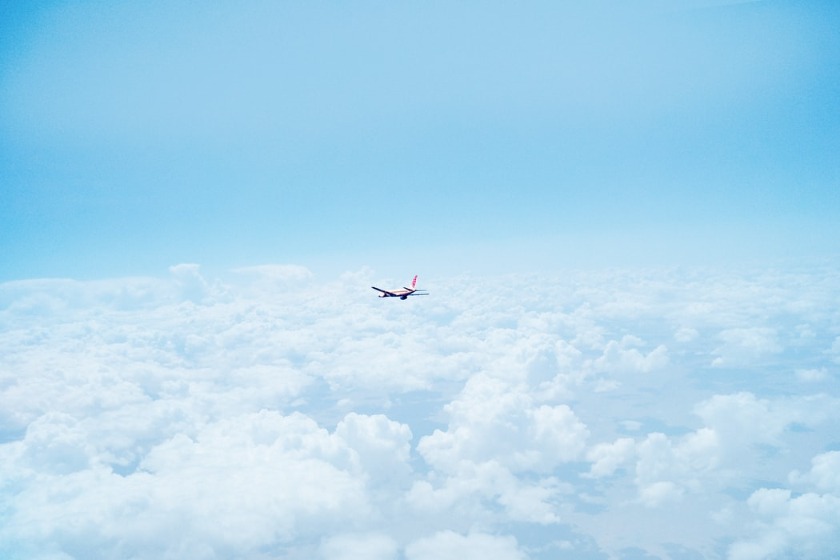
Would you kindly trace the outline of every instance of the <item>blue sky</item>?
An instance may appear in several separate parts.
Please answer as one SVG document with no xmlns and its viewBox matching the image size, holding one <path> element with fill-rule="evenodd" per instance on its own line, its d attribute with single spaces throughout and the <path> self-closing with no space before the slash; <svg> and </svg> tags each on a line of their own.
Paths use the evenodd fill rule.
<svg viewBox="0 0 840 560">
<path fill-rule="evenodd" d="M 357 265 L 455 272 L 468 261 L 474 270 L 507 261 L 522 269 L 588 261 L 667 262 L 705 258 L 836 253 L 840 182 L 840 144 L 838 10 L 832 2 L 764 2 L 729 5 L 708 2 L 662 3 L 499 3 L 304 3 L 242 2 L 116 4 L 100 2 L 4 3 L 0 47 L 0 152 L 2 279 L 158 273 L 181 261 L 221 268 L 270 262 L 298 262 L 331 273 Z"/>
</svg>

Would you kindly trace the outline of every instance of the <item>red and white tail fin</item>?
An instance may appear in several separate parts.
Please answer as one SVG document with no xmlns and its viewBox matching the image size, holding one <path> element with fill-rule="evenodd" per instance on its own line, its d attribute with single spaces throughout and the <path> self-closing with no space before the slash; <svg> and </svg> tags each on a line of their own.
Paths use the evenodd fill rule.
<svg viewBox="0 0 840 560">
<path fill-rule="evenodd" d="M 416 284 L 418 276 L 416 275 L 415 275 L 411 283 L 411 289 L 415 289 Z"/>
</svg>

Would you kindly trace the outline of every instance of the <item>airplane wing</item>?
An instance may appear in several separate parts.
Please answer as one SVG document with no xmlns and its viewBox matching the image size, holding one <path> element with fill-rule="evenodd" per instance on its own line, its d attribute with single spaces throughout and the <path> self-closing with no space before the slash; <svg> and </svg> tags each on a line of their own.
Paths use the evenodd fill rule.
<svg viewBox="0 0 840 560">
<path fill-rule="evenodd" d="M 398 297 L 398 295 L 390 291 L 385 290 L 372 286 L 372 289 L 376 290 L 388 296 L 393 297 Z"/>
</svg>

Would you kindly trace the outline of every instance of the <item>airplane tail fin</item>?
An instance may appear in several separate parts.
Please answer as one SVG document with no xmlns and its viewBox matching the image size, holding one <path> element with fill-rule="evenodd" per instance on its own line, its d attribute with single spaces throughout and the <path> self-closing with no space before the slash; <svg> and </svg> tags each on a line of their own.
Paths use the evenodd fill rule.
<svg viewBox="0 0 840 560">
<path fill-rule="evenodd" d="M 416 275 L 415 275 L 411 283 L 411 289 L 415 289 L 418 276 Z"/>
</svg>

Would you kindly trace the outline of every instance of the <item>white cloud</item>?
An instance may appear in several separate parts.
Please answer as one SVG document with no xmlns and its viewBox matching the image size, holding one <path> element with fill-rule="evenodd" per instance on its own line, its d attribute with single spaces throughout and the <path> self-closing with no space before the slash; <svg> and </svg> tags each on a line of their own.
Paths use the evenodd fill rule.
<svg viewBox="0 0 840 560">
<path fill-rule="evenodd" d="M 479 374 L 470 378 L 461 394 L 445 407 L 450 417 L 449 427 L 422 438 L 416 449 L 434 470 L 429 480 L 415 483 L 408 497 L 410 505 L 420 510 L 437 511 L 443 503 L 450 506 L 488 502 L 503 508 L 511 520 L 545 524 L 559 521 L 558 510 L 568 489 L 548 473 L 563 464 L 579 459 L 585 447 L 588 431 L 568 405 L 541 404 L 529 392 L 527 386 Z M 526 480 L 519 480 L 518 475 L 532 473 Z"/>
<path fill-rule="evenodd" d="M 764 359 L 769 355 L 780 353 L 784 349 L 778 339 L 778 334 L 775 328 L 767 327 L 750 327 L 744 328 L 726 329 L 720 333 L 718 337 L 723 344 L 713 351 L 716 356 L 712 362 L 713 366 L 721 367 L 725 366 L 729 367 L 749 364 Z"/>
<path fill-rule="evenodd" d="M 830 492 L 836 495 L 840 496 L 840 451 L 832 451 L 820 454 L 812 458 L 812 464 L 810 472 L 801 475 L 798 471 L 792 472 L 789 478 L 793 484 L 804 485 L 809 485 L 819 491 L 826 492 Z"/>
<path fill-rule="evenodd" d="M 710 399 L 697 405 L 696 412 L 704 421 L 718 433 L 723 434 L 740 444 L 747 442 L 758 441 L 772 443 L 776 442 L 786 426 L 790 423 L 791 419 L 785 415 L 770 401 L 766 399 L 760 399 L 751 393 L 743 392 L 729 395 L 716 395 Z"/>
<path fill-rule="evenodd" d="M 514 471 L 549 471 L 559 464 L 577 459 L 583 451 L 588 433 L 587 428 L 567 405 L 562 404 L 551 406 L 537 403 L 525 386 L 479 374 L 470 378 L 460 396 L 445 407 L 450 417 L 449 427 L 446 431 L 438 430 L 420 440 L 418 450 L 432 466 L 445 472 L 454 472 L 462 461 L 480 462 L 496 459 Z"/>
<path fill-rule="evenodd" d="M 449 531 L 443 531 L 432 536 L 420 539 L 408 545 L 406 549 L 406 560 L 461 560 L 465 558 L 480 558 L 490 560 L 525 560 L 526 556 L 518 547 L 515 538 L 476 533 L 462 535 Z"/>
<path fill-rule="evenodd" d="M 670 501 L 678 501 L 684 493 L 683 489 L 673 482 L 667 481 L 658 481 L 645 485 L 640 488 L 640 500 L 645 506 L 655 507 Z"/>
<path fill-rule="evenodd" d="M 695 329 L 690 327 L 681 327 L 674 333 L 674 339 L 679 342 L 684 343 L 688 343 L 693 341 L 699 336 L 699 332 Z"/>
<path fill-rule="evenodd" d="M 807 493 L 794 497 L 789 490 L 762 488 L 753 493 L 747 501 L 749 508 L 757 516 L 756 537 L 738 540 L 730 546 L 728 556 L 732 560 L 748 560 L 779 557 L 793 557 L 814 560 L 833 556 L 840 545 L 840 497 L 830 494 Z"/>
<path fill-rule="evenodd" d="M 462 463 L 457 471 L 441 477 L 433 473 L 425 480 L 416 481 L 406 496 L 407 504 L 420 515 L 431 515 L 441 519 L 449 519 L 457 523 L 464 523 L 454 519 L 491 519 L 498 508 L 502 509 L 509 521 L 544 524 L 551 524 L 560 521 L 559 512 L 563 507 L 563 498 L 574 491 L 572 486 L 553 477 L 542 477 L 535 480 L 521 479 L 507 468 L 494 460 L 477 464 L 469 462 Z"/>
<path fill-rule="evenodd" d="M 302 266 L 271 265 L 236 269 L 229 280 L 211 279 L 198 265 L 177 265 L 164 277 L 90 281 L 38 280 L 0 284 L 0 551 L 0 556 L 15 558 L 105 557 L 408 558 L 486 552 L 486 557 L 544 559 L 560 546 L 575 557 L 621 557 L 629 548 L 662 557 L 677 549 L 702 558 L 720 553 L 711 543 L 728 542 L 733 559 L 803 550 L 815 558 L 836 544 L 837 452 L 833 450 L 840 407 L 833 393 L 836 326 L 840 321 L 833 284 L 818 268 L 793 281 L 783 273 L 748 274 L 674 271 L 575 273 L 559 278 L 492 278 L 493 291 L 476 292 L 471 278 L 436 279 L 432 296 L 418 301 L 381 301 L 368 289 L 376 275 L 366 268 L 323 283 Z"/>
<path fill-rule="evenodd" d="M 660 345 L 646 354 L 639 350 L 637 346 L 641 345 L 642 341 L 635 337 L 626 336 L 620 341 L 610 341 L 605 348 L 602 356 L 596 359 L 594 363 L 596 370 L 612 373 L 645 373 L 668 366 L 669 360 L 667 346 Z"/>
<path fill-rule="evenodd" d="M 410 451 L 411 430 L 407 425 L 392 421 L 383 415 L 366 416 L 350 412 L 336 427 L 335 434 L 359 455 L 359 460 L 366 471 L 375 481 L 398 481 L 411 473 L 408 463 Z"/>
<path fill-rule="evenodd" d="M 286 416 L 266 411 L 209 424 L 198 430 L 194 438 L 180 433 L 152 447 L 134 472 L 122 477 L 100 464 L 84 434 L 71 435 L 63 428 L 48 449 L 38 443 L 43 437 L 35 434 L 36 441 L 23 440 L 20 461 L 27 467 L 26 488 L 15 498 L 14 509 L 3 531 L 7 538 L 37 538 L 45 543 L 58 542 L 68 549 L 87 550 L 86 556 L 109 555 L 122 549 L 125 554 L 147 557 L 177 554 L 194 539 L 218 553 L 237 551 L 244 553 L 334 526 L 352 526 L 357 515 L 365 516 L 370 507 L 357 457 L 340 438 L 317 426 L 312 420 L 298 413 Z M 100 542 L 88 542 L 90 534 L 100 534 Z"/>
<path fill-rule="evenodd" d="M 321 557 L 325 560 L 391 560 L 397 558 L 398 546 L 395 540 L 387 535 L 379 534 L 339 534 L 325 540 L 321 545 L 319 551 Z"/>
<path fill-rule="evenodd" d="M 597 478 L 612 475 L 617 469 L 631 461 L 635 455 L 635 443 L 633 439 L 629 438 L 621 438 L 612 443 L 598 444 L 592 447 L 587 453 L 587 460 L 591 461 L 592 465 L 588 474 L 592 477 Z"/>
<path fill-rule="evenodd" d="M 818 369 L 797 369 L 795 372 L 796 378 L 803 382 L 815 383 L 825 381 L 830 377 L 826 368 L 820 368 Z"/>
<path fill-rule="evenodd" d="M 759 443 L 775 446 L 784 446 L 783 439 L 791 425 L 800 425 L 809 429 L 819 427 L 829 420 L 838 416 L 837 406 L 839 400 L 823 395 L 770 399 L 761 399 L 747 392 L 725 395 L 717 395 L 706 401 L 699 403 L 695 408 L 696 413 L 722 438 L 731 452 L 736 452 L 750 445 Z"/>
<path fill-rule="evenodd" d="M 635 467 L 636 479 L 641 500 L 645 505 L 654 507 L 670 500 L 678 500 L 685 492 L 700 493 L 708 487 L 705 479 L 718 464 L 718 441 L 714 430 L 704 428 L 673 441 L 659 433 L 653 433 L 638 444 L 636 452 L 638 459 Z"/>
</svg>

